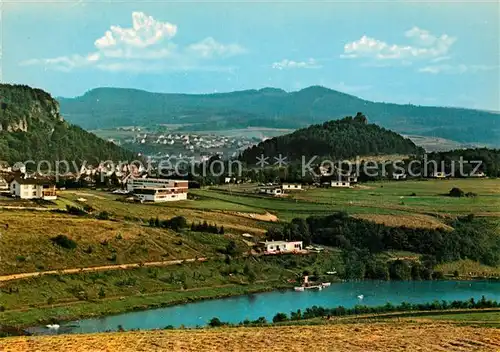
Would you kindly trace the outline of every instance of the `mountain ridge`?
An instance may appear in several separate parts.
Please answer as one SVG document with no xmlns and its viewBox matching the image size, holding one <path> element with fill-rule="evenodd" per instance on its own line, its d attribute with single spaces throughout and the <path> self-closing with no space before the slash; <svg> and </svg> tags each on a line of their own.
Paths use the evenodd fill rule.
<svg viewBox="0 0 500 352">
<path fill-rule="evenodd" d="M 289 128 L 300 128 L 330 120 L 343 118 L 354 111 L 362 111 L 375 123 L 400 133 L 446 138 L 463 143 L 500 144 L 500 117 L 498 113 L 465 108 L 429 106 L 405 105 L 381 102 L 373 102 L 345 93 L 320 86 L 312 86 L 297 91 L 287 92 L 278 88 L 269 87 L 232 92 L 199 94 L 169 93 L 156 93 L 130 88 L 95 88 L 78 97 L 72 98 L 60 98 L 61 112 L 66 119 L 87 129 L 100 129 L 134 125 L 139 126 L 149 126 L 161 124 L 183 124 L 185 130 L 219 130 L 250 127 Z"/>
</svg>

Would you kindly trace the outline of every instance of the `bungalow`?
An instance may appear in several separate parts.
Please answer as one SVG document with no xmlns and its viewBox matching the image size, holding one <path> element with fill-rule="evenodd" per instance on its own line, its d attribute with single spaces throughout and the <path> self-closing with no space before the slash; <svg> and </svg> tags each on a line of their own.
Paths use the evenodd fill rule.
<svg viewBox="0 0 500 352">
<path fill-rule="evenodd" d="M 9 183 L 5 177 L 1 175 L 0 176 L 0 192 L 4 191 L 8 191 L 9 189 Z"/>
<path fill-rule="evenodd" d="M 348 178 L 348 180 L 350 184 L 354 184 L 358 182 L 358 178 L 357 174 L 351 174 Z"/>
<path fill-rule="evenodd" d="M 431 176 L 433 178 L 438 178 L 443 179 L 441 178 L 446 178 L 447 176 L 445 172 L 436 172 L 438 171 L 434 172 Z"/>
<path fill-rule="evenodd" d="M 46 179 L 26 178 L 15 178 L 10 184 L 10 193 L 14 196 L 23 199 L 34 199 L 53 200 L 57 199 L 56 187 L 51 181 Z"/>
<path fill-rule="evenodd" d="M 331 187 L 348 188 L 350 187 L 350 183 L 349 181 L 333 180 L 332 180 L 330 185 Z"/>
<path fill-rule="evenodd" d="M 283 192 L 287 191 L 302 190 L 302 185 L 300 184 L 295 184 L 283 183 L 282 186 L 282 190 Z"/>
<path fill-rule="evenodd" d="M 393 173 L 392 176 L 393 179 L 396 180 L 401 180 L 406 179 L 407 175 L 404 173 Z"/>
<path fill-rule="evenodd" d="M 472 173 L 471 172 L 470 177 L 475 177 L 482 178 L 486 177 L 485 173 L 481 171 L 477 171 L 479 172 Z"/>
<path fill-rule="evenodd" d="M 289 253 L 298 252 L 303 250 L 303 241 L 266 241 L 259 243 L 259 247 L 263 249 L 265 254 L 285 253 Z"/>
<path fill-rule="evenodd" d="M 259 193 L 264 194 L 272 195 L 275 196 L 279 196 L 283 195 L 283 191 L 281 187 L 279 186 L 271 186 L 267 187 L 262 187 L 259 189 Z"/>
</svg>

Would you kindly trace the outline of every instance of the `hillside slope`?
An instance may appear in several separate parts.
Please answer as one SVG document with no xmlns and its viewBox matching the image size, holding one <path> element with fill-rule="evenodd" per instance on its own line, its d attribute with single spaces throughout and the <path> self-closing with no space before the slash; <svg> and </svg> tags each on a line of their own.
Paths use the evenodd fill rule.
<svg viewBox="0 0 500 352">
<path fill-rule="evenodd" d="M 0 89 L 0 160 L 5 161 L 10 164 L 32 160 L 37 161 L 46 160 L 50 162 L 57 160 L 63 160 L 80 162 L 85 159 L 91 165 L 103 160 L 134 160 L 134 154 L 111 143 L 105 141 L 77 126 L 72 125 L 66 122 L 59 113 L 59 104 L 46 92 L 26 86 L 1 84 Z"/>
<path fill-rule="evenodd" d="M 383 154 L 416 154 L 423 153 L 422 149 L 416 146 L 411 140 L 407 139 L 396 133 L 373 124 L 369 124 L 364 114 L 358 113 L 354 118 L 349 116 L 341 120 L 330 121 L 300 129 L 292 133 L 266 140 L 253 147 L 245 150 L 240 158 L 250 164 L 254 164 L 261 155 L 272 158 L 281 155 L 286 157 L 288 161 L 300 161 L 303 156 L 308 159 L 314 156 L 327 157 L 333 160 L 338 160 L 360 156 Z"/>
<path fill-rule="evenodd" d="M 278 89 L 271 88 L 212 94 L 175 94 L 153 93 L 134 89 L 104 88 L 93 89 L 82 96 L 74 98 L 59 98 L 62 114 L 71 122 L 88 129 L 112 128 L 120 126 L 165 124 L 169 123 L 192 124 L 188 129 L 205 130 L 256 127 L 300 128 L 315 123 L 341 118 L 355 111 L 362 111 L 369 116 L 373 122 L 401 133 L 441 137 L 464 143 L 471 142 L 498 144 L 500 139 L 500 115 L 496 113 L 459 108 L 431 107 L 372 102 L 316 85 L 296 92 L 288 92 Z"/>
</svg>

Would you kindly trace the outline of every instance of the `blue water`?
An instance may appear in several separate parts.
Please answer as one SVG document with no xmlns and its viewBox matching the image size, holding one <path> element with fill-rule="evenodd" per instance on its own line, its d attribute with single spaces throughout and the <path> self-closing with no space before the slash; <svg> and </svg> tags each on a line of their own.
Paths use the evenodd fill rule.
<svg viewBox="0 0 500 352">
<path fill-rule="evenodd" d="M 286 291 L 276 291 L 214 300 L 210 300 L 158 309 L 128 313 L 100 318 L 80 320 L 61 325 L 61 331 L 73 333 L 86 333 L 116 330 L 118 325 L 122 325 L 124 329 L 150 329 L 163 328 L 168 325 L 189 327 L 204 326 L 212 317 L 217 317 L 222 321 L 237 323 L 247 319 L 254 320 L 262 316 L 269 320 L 278 312 L 288 313 L 315 305 L 326 307 L 335 307 L 341 305 L 345 307 L 352 307 L 358 304 L 373 306 L 379 306 L 387 303 L 398 304 L 403 302 L 416 303 L 424 303 L 436 300 L 467 300 L 471 298 L 480 299 L 483 295 L 488 299 L 500 301 L 500 282 L 474 281 L 417 281 L 395 282 L 362 281 L 360 282 L 336 283 L 320 291 L 309 290 L 304 292 Z M 356 296 L 364 295 L 362 301 Z"/>
</svg>

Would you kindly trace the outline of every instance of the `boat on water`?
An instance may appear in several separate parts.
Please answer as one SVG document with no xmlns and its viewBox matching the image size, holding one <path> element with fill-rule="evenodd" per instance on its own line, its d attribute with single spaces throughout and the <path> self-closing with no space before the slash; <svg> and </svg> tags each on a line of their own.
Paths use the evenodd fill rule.
<svg viewBox="0 0 500 352">
<path fill-rule="evenodd" d="M 322 283 L 315 285 L 306 285 L 295 287 L 294 288 L 295 291 L 301 292 L 306 290 L 307 289 L 316 289 L 320 291 L 324 288 L 327 287 L 328 287 L 332 284 L 329 282 L 325 282 L 327 283 Z"/>
<path fill-rule="evenodd" d="M 307 275 L 305 275 L 303 284 L 300 286 L 294 287 L 294 290 L 300 292 L 304 291 L 307 289 L 316 289 L 320 291 L 325 287 L 329 287 L 331 284 L 330 282 L 320 283 L 310 283 Z"/>
</svg>

